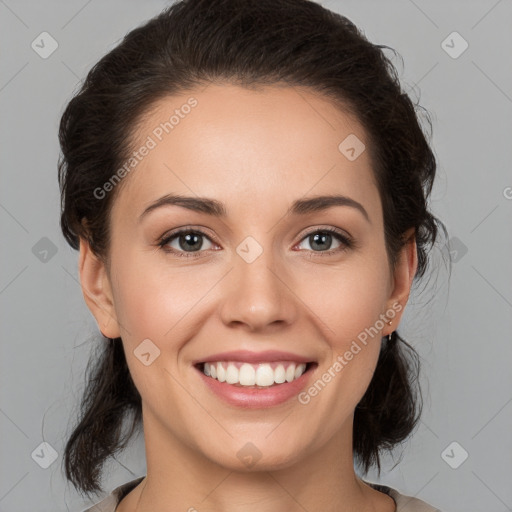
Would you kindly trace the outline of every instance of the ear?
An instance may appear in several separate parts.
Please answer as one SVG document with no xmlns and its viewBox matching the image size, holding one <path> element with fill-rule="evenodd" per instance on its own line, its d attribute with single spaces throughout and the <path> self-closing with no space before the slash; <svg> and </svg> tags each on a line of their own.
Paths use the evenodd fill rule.
<svg viewBox="0 0 512 512">
<path fill-rule="evenodd" d="M 99 328 L 103 335 L 109 338 L 115 338 L 120 337 L 120 332 L 114 305 L 113 296 L 110 281 L 105 265 L 93 252 L 88 242 L 84 239 L 80 237 L 79 273 L 82 290 L 85 301 L 89 309 L 95 318 Z"/>
<path fill-rule="evenodd" d="M 395 269 L 393 274 L 392 291 L 387 302 L 387 310 L 395 311 L 395 316 L 389 319 L 393 321 L 391 326 L 386 326 L 382 336 L 386 336 L 395 330 L 399 324 L 409 297 L 412 284 L 417 268 L 418 263 L 417 254 L 417 248 L 414 228 L 410 228 L 404 235 L 406 242 L 400 251 Z"/>
</svg>

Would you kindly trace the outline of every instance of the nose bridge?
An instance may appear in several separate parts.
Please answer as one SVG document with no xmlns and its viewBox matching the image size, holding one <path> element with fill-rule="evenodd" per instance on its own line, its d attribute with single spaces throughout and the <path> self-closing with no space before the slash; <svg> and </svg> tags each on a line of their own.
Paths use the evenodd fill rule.
<svg viewBox="0 0 512 512">
<path fill-rule="evenodd" d="M 223 311 L 223 318 L 226 323 L 237 322 L 247 324 L 252 330 L 263 328 L 267 325 L 278 323 L 288 323 L 292 321 L 295 308 L 293 302 L 293 296 L 285 284 L 287 276 L 281 275 L 283 266 L 280 264 L 279 257 L 272 248 L 270 236 L 265 237 L 265 244 L 260 243 L 253 236 L 247 236 L 236 248 L 236 252 L 233 256 L 233 270 L 231 274 L 230 285 Z"/>
</svg>

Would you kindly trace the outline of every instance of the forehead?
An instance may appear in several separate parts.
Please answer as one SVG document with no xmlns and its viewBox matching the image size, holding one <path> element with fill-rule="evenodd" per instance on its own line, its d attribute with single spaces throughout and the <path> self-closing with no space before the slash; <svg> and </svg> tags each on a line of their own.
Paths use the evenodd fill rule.
<svg viewBox="0 0 512 512">
<path fill-rule="evenodd" d="M 369 209 L 378 198 L 368 149 L 369 141 L 362 127 L 355 117 L 342 111 L 324 96 L 305 88 L 269 86 L 254 90 L 232 85 L 212 85 L 161 99 L 142 117 L 133 145 L 133 150 L 139 153 L 133 169 L 126 173 L 113 213 L 125 210 L 124 214 L 131 215 L 141 211 L 146 204 L 167 193 L 215 197 L 229 205 L 236 198 L 238 214 L 245 208 L 261 208 L 262 204 L 289 203 L 303 195 L 340 192 L 370 203 Z"/>
</svg>

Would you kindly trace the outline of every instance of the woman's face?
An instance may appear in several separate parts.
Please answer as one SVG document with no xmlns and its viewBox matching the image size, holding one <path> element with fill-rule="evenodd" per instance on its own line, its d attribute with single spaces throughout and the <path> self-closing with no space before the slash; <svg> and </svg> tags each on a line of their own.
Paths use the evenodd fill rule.
<svg viewBox="0 0 512 512">
<path fill-rule="evenodd" d="M 131 375 L 142 397 L 145 437 L 159 442 L 147 447 L 149 457 L 170 456 L 180 449 L 229 468 L 283 468 L 335 443 L 351 448 L 352 413 L 370 383 L 377 362 L 382 337 L 397 328 L 416 267 L 414 244 L 407 244 L 395 272 L 391 273 L 385 247 L 382 206 L 372 170 L 367 136 L 358 121 L 339 111 L 326 99 L 306 89 L 269 87 L 255 91 L 231 85 L 210 85 L 204 89 L 163 99 L 144 119 L 133 148 L 137 152 L 127 164 L 111 214 L 110 273 L 106 271 L 82 241 L 80 266 L 84 295 L 104 334 L 112 338 L 121 336 Z M 203 362 L 216 363 L 217 378 L 203 374 Z M 167 196 L 188 197 L 179 204 L 160 200 Z M 314 199 L 322 196 L 344 196 L 332 201 Z M 304 374 L 295 380 L 304 368 L 299 363 L 309 363 Z"/>
</svg>

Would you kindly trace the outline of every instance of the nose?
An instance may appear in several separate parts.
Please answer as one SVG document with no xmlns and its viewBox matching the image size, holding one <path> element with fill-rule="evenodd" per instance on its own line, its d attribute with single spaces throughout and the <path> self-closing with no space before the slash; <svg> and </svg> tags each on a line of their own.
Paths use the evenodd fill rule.
<svg viewBox="0 0 512 512">
<path fill-rule="evenodd" d="M 277 261 L 270 250 L 264 250 L 260 256 L 250 263 L 245 260 L 237 254 L 234 257 L 234 267 L 227 278 L 225 285 L 225 295 L 220 314 L 225 325 L 232 327 L 237 325 L 243 327 L 252 332 L 273 330 L 292 324 L 296 318 L 298 313 L 297 297 L 288 283 L 292 280 L 284 266 Z"/>
</svg>

